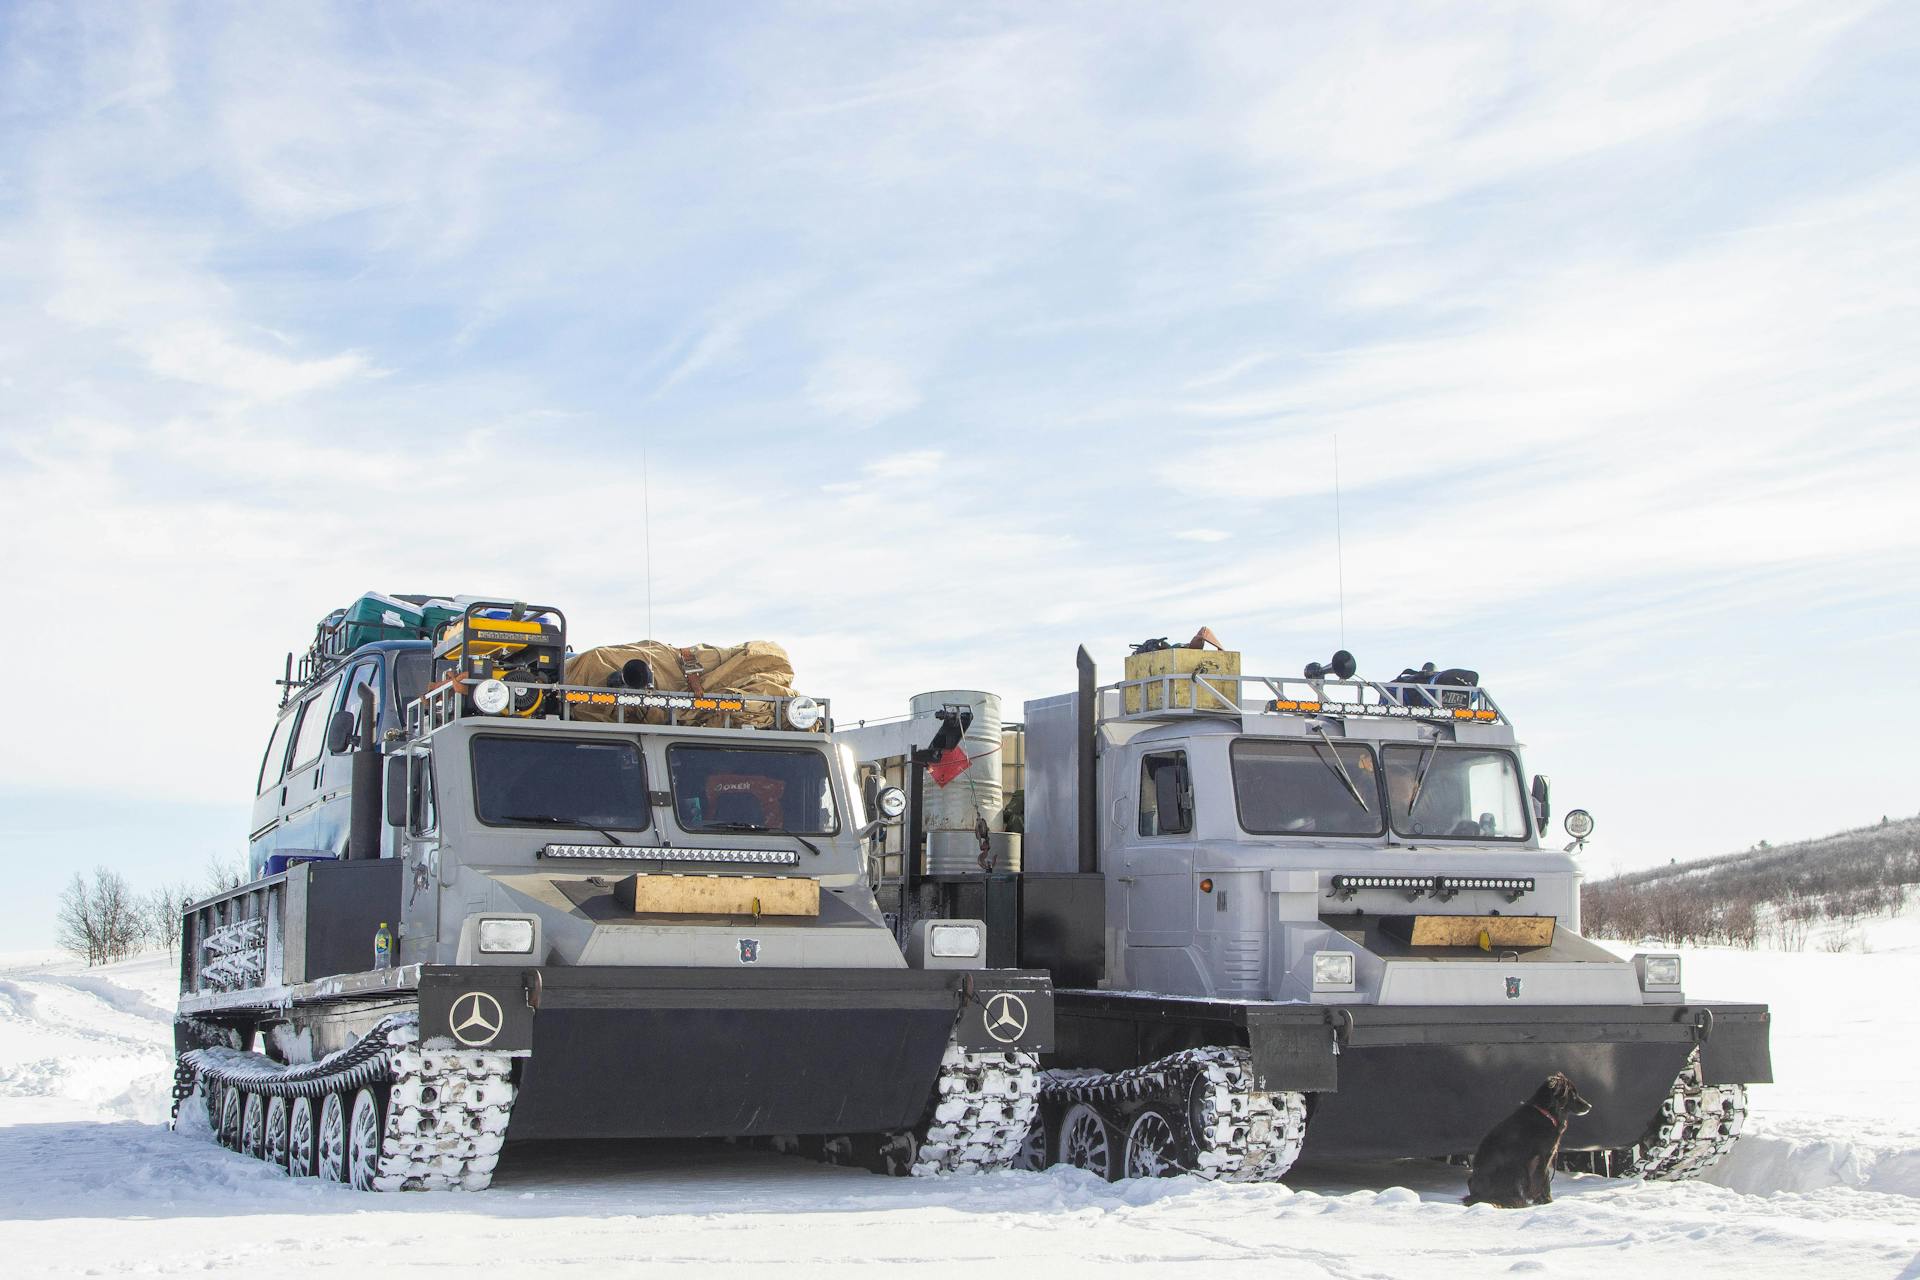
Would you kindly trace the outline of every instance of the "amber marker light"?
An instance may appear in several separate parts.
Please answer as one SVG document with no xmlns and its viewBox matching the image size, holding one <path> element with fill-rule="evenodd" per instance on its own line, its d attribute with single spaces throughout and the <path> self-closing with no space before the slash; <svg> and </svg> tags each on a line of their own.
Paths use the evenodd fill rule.
<svg viewBox="0 0 1920 1280">
<path fill-rule="evenodd" d="M 1214 886 L 1211 878 L 1203 878 L 1200 882 L 1200 890 L 1204 893 L 1211 893 Z"/>
</svg>

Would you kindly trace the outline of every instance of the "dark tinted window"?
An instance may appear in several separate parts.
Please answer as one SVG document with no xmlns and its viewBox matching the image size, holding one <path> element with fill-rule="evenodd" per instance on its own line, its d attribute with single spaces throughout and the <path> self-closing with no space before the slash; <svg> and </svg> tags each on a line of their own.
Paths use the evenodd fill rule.
<svg viewBox="0 0 1920 1280">
<path fill-rule="evenodd" d="M 763 830 L 804 834 L 832 834 L 837 828 L 826 755 L 812 749 L 761 749 L 682 745 L 669 747 L 669 761 L 676 814 L 681 827 L 690 830 Z"/>
<path fill-rule="evenodd" d="M 399 651 L 392 655 L 394 685 L 396 696 L 396 707 L 402 708 L 422 695 L 427 687 L 431 668 L 431 657 L 427 650 Z"/>
<path fill-rule="evenodd" d="M 1241 739 L 1232 745 L 1235 790 L 1241 825 L 1249 832 L 1271 834 L 1379 835 L 1385 831 L 1384 810 L 1376 760 L 1371 749 L 1365 745 L 1314 741 L 1303 742 Z"/>
<path fill-rule="evenodd" d="M 559 826 L 637 830 L 650 825 L 643 763 L 636 743 L 622 740 L 559 739 L 528 736 L 477 736 L 472 743 L 476 811 L 483 822 L 495 825 Z"/>
</svg>

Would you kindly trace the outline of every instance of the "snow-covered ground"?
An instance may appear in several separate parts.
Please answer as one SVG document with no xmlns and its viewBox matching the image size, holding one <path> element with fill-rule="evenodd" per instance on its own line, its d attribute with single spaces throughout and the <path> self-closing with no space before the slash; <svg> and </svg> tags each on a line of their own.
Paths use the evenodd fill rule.
<svg viewBox="0 0 1920 1280">
<path fill-rule="evenodd" d="M 1106 1185 L 1074 1170 L 901 1181 L 713 1144 L 511 1148 L 492 1192 L 374 1196 L 284 1176 L 213 1145 L 204 1132 L 166 1129 L 174 966 L 158 956 L 91 971 L 50 957 L 0 956 L 0 1274 L 12 1277 L 178 1273 L 592 1275 L 649 1271 L 758 1276 L 773 1267 L 820 1272 L 873 1263 L 938 1275 L 1005 1275 L 1009 1266 L 1056 1276 L 1116 1273 L 1284 1277 L 1563 1275 L 1920 1277 L 1920 945 L 1920 923 L 1908 918 L 1873 928 L 1870 954 L 1686 952 L 1687 988 L 1695 996 L 1765 1000 L 1773 1006 L 1776 1084 L 1755 1089 L 1751 1131 L 1710 1184 L 1650 1185 L 1561 1175 L 1552 1206 L 1519 1211 L 1461 1207 L 1461 1170 L 1424 1162 L 1325 1165 L 1297 1168 L 1288 1187 L 1222 1187 L 1187 1178 Z"/>
</svg>

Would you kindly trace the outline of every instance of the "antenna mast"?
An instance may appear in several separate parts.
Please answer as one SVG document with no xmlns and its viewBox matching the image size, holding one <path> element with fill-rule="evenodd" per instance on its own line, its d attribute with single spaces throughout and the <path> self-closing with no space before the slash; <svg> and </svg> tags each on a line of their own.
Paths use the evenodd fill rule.
<svg viewBox="0 0 1920 1280">
<path fill-rule="evenodd" d="M 1340 483 L 1338 436 L 1336 431 L 1333 435 L 1333 463 L 1336 533 L 1336 554 L 1339 618 L 1340 646 L 1345 649 L 1346 643 L 1344 613 L 1344 557 L 1341 518 Z"/>
<path fill-rule="evenodd" d="M 647 626 L 647 639 L 655 639 L 651 586 L 650 487 L 648 460 L 647 433 L 643 430 L 642 443 L 643 494 L 643 563 L 644 567 Z"/>
</svg>

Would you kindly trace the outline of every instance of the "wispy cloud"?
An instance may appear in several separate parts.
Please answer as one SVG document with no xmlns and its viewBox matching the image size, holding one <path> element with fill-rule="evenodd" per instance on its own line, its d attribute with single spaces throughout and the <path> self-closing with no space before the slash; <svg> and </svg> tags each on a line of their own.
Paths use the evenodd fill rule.
<svg viewBox="0 0 1920 1280">
<path fill-rule="evenodd" d="M 740 20 L 614 5 L 551 10 L 119 10 L 19 5 L 0 61 L 0 556 L 17 599 L 91 602 L 195 636 L 217 627 L 223 673 L 197 680 L 191 714 L 135 715 L 113 682 L 79 682 L 34 734 L 0 738 L 0 767 L 23 788 L 94 786 L 103 724 L 156 796 L 231 799 L 255 761 L 281 659 L 323 610 L 363 589 L 505 589 L 565 603 L 583 642 L 640 635 L 648 593 L 666 639 L 781 638 L 840 711 L 884 715 L 914 689 L 972 683 L 1018 699 L 1055 690 L 1076 641 L 1117 656 L 1126 641 L 1209 623 L 1261 665 L 1293 667 L 1345 641 L 1373 665 L 1452 652 L 1501 670 L 1561 734 L 1562 780 L 1628 799 L 1641 738 L 1573 703 L 1554 660 L 1660 693 L 1664 672 L 1803 661 L 1817 622 L 1824 646 L 1912 632 L 1920 529 L 1906 513 L 1919 467 L 1920 179 L 1904 137 L 1920 23 L 1905 6 L 1782 2 L 1665 12 L 1465 7 L 1393 14 L 1112 6 L 1052 11 L 757 8 Z M 1649 801 L 1651 818 L 1610 823 L 1662 851 L 1719 829 L 1681 804 Z M 62 636 L 66 670 L 119 670 L 126 638 L 92 626 Z M 448 537 L 473 506 L 522 514 L 537 536 Z M 1893 688 L 1905 671 L 1888 646 L 1849 659 Z M 1732 730 L 1710 749 L 1782 774 Z"/>
</svg>

